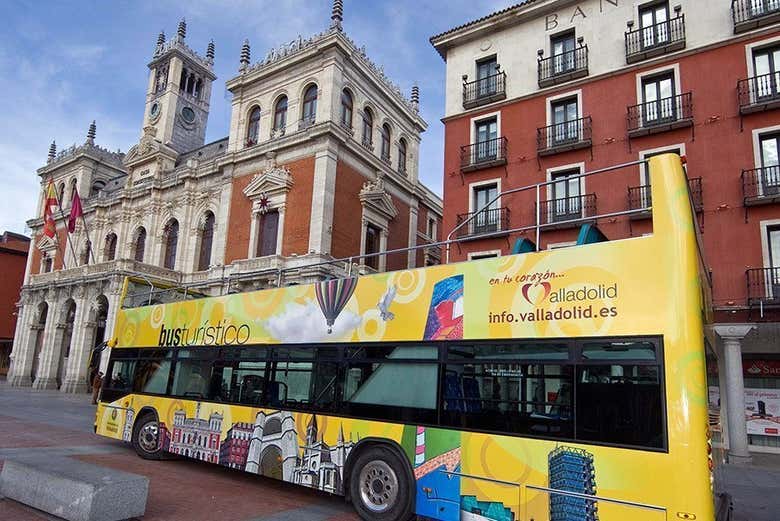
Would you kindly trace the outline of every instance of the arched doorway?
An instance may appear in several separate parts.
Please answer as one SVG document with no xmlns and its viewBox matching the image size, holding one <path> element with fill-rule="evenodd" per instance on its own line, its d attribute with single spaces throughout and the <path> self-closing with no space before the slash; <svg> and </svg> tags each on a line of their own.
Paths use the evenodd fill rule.
<svg viewBox="0 0 780 521">
<path fill-rule="evenodd" d="M 37 314 L 38 318 L 32 327 L 31 333 L 35 335 L 35 341 L 31 367 L 31 381 L 35 381 L 38 372 L 39 358 L 43 343 L 45 328 L 48 312 L 48 304 L 45 302 L 41 302 L 38 307 Z"/>
<path fill-rule="evenodd" d="M 93 306 L 90 320 L 95 323 L 94 333 L 94 337 L 90 345 L 90 353 L 87 363 L 88 367 L 86 373 L 88 381 L 87 385 L 91 390 L 92 381 L 96 373 L 99 369 L 103 350 L 96 348 L 103 343 L 105 338 L 109 304 L 107 298 L 103 295 L 99 295 L 96 300 Z"/>
<path fill-rule="evenodd" d="M 271 445 L 264 450 L 261 456 L 260 465 L 260 473 L 265 476 L 281 480 L 283 476 L 282 471 L 282 453 L 278 446 Z"/>
<path fill-rule="evenodd" d="M 64 372 L 67 365 L 67 361 L 70 355 L 76 310 L 75 300 L 69 299 L 65 304 L 63 311 L 61 324 L 63 327 L 58 359 L 56 375 L 57 388 L 60 388 L 63 382 Z"/>
</svg>

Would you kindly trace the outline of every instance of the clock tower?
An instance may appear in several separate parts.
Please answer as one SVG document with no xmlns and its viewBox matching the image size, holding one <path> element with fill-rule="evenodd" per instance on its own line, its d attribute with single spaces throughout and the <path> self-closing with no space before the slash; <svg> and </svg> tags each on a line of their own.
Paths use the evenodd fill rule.
<svg viewBox="0 0 780 521">
<path fill-rule="evenodd" d="M 214 52 L 213 41 L 208 44 L 205 59 L 185 44 L 186 30 L 186 23 L 183 18 L 178 26 L 177 33 L 173 39 L 166 41 L 165 34 L 160 32 L 153 57 L 148 66 L 150 71 L 144 119 L 144 134 L 148 134 L 148 127 L 154 127 L 156 139 L 179 153 L 185 152 L 203 146 L 205 139 L 205 132 L 209 111 L 209 103 L 212 83 L 216 78 L 213 72 Z"/>
</svg>

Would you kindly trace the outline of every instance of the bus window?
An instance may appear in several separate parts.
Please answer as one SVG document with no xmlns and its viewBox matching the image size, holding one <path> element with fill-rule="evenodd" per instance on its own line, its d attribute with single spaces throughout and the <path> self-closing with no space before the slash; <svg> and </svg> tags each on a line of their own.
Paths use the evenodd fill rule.
<svg viewBox="0 0 780 521">
<path fill-rule="evenodd" d="M 448 359 L 465 361 L 476 359 L 487 359 L 536 360 L 569 360 L 569 345 L 565 343 L 540 343 L 522 342 L 509 344 L 497 343 L 469 345 L 459 345 L 450 347 L 448 353 Z"/>
<path fill-rule="evenodd" d="M 211 376 L 212 360 L 185 359 L 177 360 L 174 376 L 172 395 L 188 398 L 198 398 L 203 399 L 209 397 L 209 391 Z"/>
<path fill-rule="evenodd" d="M 216 398 L 221 401 L 250 405 L 264 405 L 266 362 L 262 361 L 241 361 L 222 366 L 219 378 L 218 393 Z M 219 368 L 214 368 L 217 375 Z"/>
<path fill-rule="evenodd" d="M 401 360 L 399 359 L 414 360 L 422 359 L 429 360 L 438 360 L 438 347 L 430 345 L 415 345 L 411 344 L 391 345 L 384 344 L 374 345 L 369 344 L 357 347 L 351 347 L 347 349 L 347 359 L 372 359 L 381 360 L 390 359 Z"/>
<path fill-rule="evenodd" d="M 573 434 L 572 393 L 573 367 L 568 365 L 550 365 L 485 361 L 480 363 L 448 364 L 445 372 L 442 410 L 442 423 L 452 426 L 515 434 L 524 434 L 555 438 L 571 438 Z"/>
<path fill-rule="evenodd" d="M 135 368 L 137 361 L 133 359 L 126 360 L 119 359 L 114 361 L 110 370 L 105 387 L 112 390 L 132 392 L 132 386 L 135 372 Z"/>
<path fill-rule="evenodd" d="M 135 392 L 158 394 L 166 394 L 171 366 L 171 354 L 164 351 L 159 351 L 152 354 L 153 358 L 139 360 L 135 374 L 134 387 Z"/>
<path fill-rule="evenodd" d="M 656 365 L 611 364 L 609 365 L 583 365 L 578 368 L 576 395 L 577 430 L 576 435 L 577 440 L 634 446 L 664 448 L 663 407 L 660 371 Z"/>
<path fill-rule="evenodd" d="M 622 341 L 608 341 L 586 342 L 582 342 L 582 360 L 622 360 L 645 361 L 656 361 L 656 351 L 654 343 L 647 341 L 637 341 L 626 340 Z"/>
</svg>

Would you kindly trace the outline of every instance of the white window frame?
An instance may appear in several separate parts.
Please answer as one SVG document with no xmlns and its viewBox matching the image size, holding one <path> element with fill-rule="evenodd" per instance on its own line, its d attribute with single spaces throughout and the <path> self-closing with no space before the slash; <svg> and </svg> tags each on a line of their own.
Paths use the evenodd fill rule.
<svg viewBox="0 0 780 521">
<path fill-rule="evenodd" d="M 582 89 L 576 90 L 552 96 L 546 98 L 546 126 L 549 126 L 553 124 L 552 117 L 552 106 L 555 102 L 576 97 L 577 101 L 578 114 L 578 118 L 582 119 L 583 115 L 582 96 Z"/>
<path fill-rule="evenodd" d="M 554 250 L 568 247 L 575 246 L 577 245 L 577 241 L 563 241 L 565 242 L 549 243 L 548 242 L 546 249 L 549 250 Z"/>
<path fill-rule="evenodd" d="M 274 255 L 281 255 L 283 242 L 284 219 L 286 207 L 286 194 L 279 195 L 268 197 L 267 211 L 277 211 L 279 215 L 278 219 L 276 249 Z M 247 259 L 257 258 L 262 258 L 257 255 L 257 245 L 259 238 L 260 229 L 259 222 L 261 214 L 259 200 L 253 201 L 251 212 L 250 234 L 249 249 Z"/>
<path fill-rule="evenodd" d="M 495 184 L 497 189 L 497 193 L 500 194 L 502 189 L 501 188 L 501 178 L 495 178 L 482 181 L 474 182 L 469 184 L 469 204 L 468 206 L 470 214 L 475 212 L 479 209 L 474 207 L 474 197 L 475 189 L 488 185 Z M 499 209 L 501 206 L 501 196 L 499 195 L 497 201 L 496 199 L 496 204 Z"/>
<path fill-rule="evenodd" d="M 492 256 L 497 258 L 502 256 L 501 250 L 482 250 L 484 251 L 468 252 L 467 257 L 468 261 L 477 260 L 483 260 L 481 259 L 474 259 L 474 257 L 484 256 L 484 258 L 492 258 L 487 256 Z"/>
<path fill-rule="evenodd" d="M 780 125 L 775 125 L 775 126 L 760 128 L 752 130 L 752 140 L 754 155 L 754 168 L 758 169 L 762 167 L 761 136 L 765 134 L 780 133 Z M 763 197 L 763 188 L 762 183 L 758 183 L 758 195 Z"/>
<path fill-rule="evenodd" d="M 490 113 L 481 115 L 470 119 L 470 144 L 474 144 L 476 141 L 476 128 L 477 124 L 483 121 L 495 118 L 496 120 L 497 133 L 496 138 L 502 137 L 501 128 L 501 111 L 498 111 Z"/>
<path fill-rule="evenodd" d="M 671 72 L 673 73 L 676 96 L 682 94 L 680 69 L 679 67 L 679 63 L 673 63 L 651 70 L 636 74 L 636 94 L 637 104 L 643 104 L 644 102 L 642 84 L 644 79 L 649 77 Z"/>
<path fill-rule="evenodd" d="M 434 216 L 427 216 L 426 236 L 431 240 L 435 241 L 438 234 L 438 219 Z M 433 231 L 433 234 L 429 233 L 429 229 Z"/>
<path fill-rule="evenodd" d="M 379 249 L 379 253 L 386 252 L 389 233 L 389 220 L 375 212 L 371 209 L 364 206 L 361 224 L 361 242 L 360 249 L 361 255 L 366 255 L 366 234 L 368 226 L 371 225 L 379 229 L 380 233 Z M 387 255 L 377 255 L 377 272 L 386 272 Z M 366 263 L 367 258 L 363 257 L 360 263 L 368 267 Z"/>
<path fill-rule="evenodd" d="M 745 44 L 746 62 L 748 75 L 746 76 L 749 78 L 755 77 L 755 70 L 753 56 L 754 51 L 759 48 L 774 46 L 774 44 L 780 44 L 780 35 L 767 39 Z"/>
</svg>

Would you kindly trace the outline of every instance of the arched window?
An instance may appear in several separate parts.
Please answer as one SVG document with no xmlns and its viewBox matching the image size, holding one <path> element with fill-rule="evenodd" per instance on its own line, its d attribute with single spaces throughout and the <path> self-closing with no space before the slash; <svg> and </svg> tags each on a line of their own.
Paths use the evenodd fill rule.
<svg viewBox="0 0 780 521">
<path fill-rule="evenodd" d="M 164 238 L 163 267 L 173 270 L 175 267 L 176 257 L 176 253 L 178 242 L 179 225 L 177 219 L 172 219 L 165 225 L 164 232 Z"/>
<path fill-rule="evenodd" d="M 91 185 L 90 195 L 97 195 L 100 191 L 104 189 L 106 184 L 105 181 L 101 180 L 97 180 Z"/>
<path fill-rule="evenodd" d="M 186 68 L 183 68 L 181 73 L 179 87 L 180 87 L 180 91 L 185 91 L 186 89 L 186 85 L 188 76 L 188 72 Z"/>
<path fill-rule="evenodd" d="M 60 183 L 57 193 L 58 193 L 58 205 L 60 205 L 64 204 L 64 201 L 63 201 L 65 193 L 65 183 L 63 182 L 64 183 Z"/>
<path fill-rule="evenodd" d="M 77 188 L 76 189 L 77 181 L 74 177 L 70 183 L 70 198 L 69 200 L 72 205 L 73 200 L 74 200 Z"/>
<path fill-rule="evenodd" d="M 117 236 L 113 233 L 109 233 L 106 237 L 105 243 L 104 254 L 104 261 L 111 261 L 115 259 L 116 254 Z"/>
<path fill-rule="evenodd" d="M 144 227 L 140 227 L 136 233 L 136 237 L 134 246 L 133 259 L 139 262 L 144 262 L 145 247 L 146 235 L 146 231 Z"/>
<path fill-rule="evenodd" d="M 287 111 L 288 101 L 286 96 L 282 96 L 277 102 L 275 106 L 273 129 L 275 135 L 284 135 L 286 126 Z"/>
<path fill-rule="evenodd" d="M 341 124 L 348 128 L 352 128 L 353 104 L 353 100 L 352 96 L 348 90 L 344 89 L 341 96 L 341 105 L 342 109 L 341 116 Z"/>
<path fill-rule="evenodd" d="M 363 130 L 362 141 L 364 145 L 371 146 L 373 143 L 372 137 L 373 129 L 373 116 L 372 112 L 369 108 L 365 108 L 363 114 Z"/>
<path fill-rule="evenodd" d="M 215 219 L 214 214 L 209 210 L 204 216 L 202 230 L 201 228 L 200 247 L 198 261 L 198 271 L 200 271 L 208 269 L 211 262 L 211 256 L 213 237 L 214 223 Z"/>
<path fill-rule="evenodd" d="M 390 160 L 390 153 L 391 131 L 389 125 L 385 123 L 381 128 L 381 158 L 389 163 Z"/>
<path fill-rule="evenodd" d="M 80 260 L 79 265 L 85 265 L 89 264 L 90 259 L 91 255 L 91 243 L 88 239 L 82 251 Z"/>
<path fill-rule="evenodd" d="M 306 90 L 304 95 L 303 102 L 302 123 L 306 126 L 314 124 L 316 120 L 317 100 L 317 85 L 310 85 Z"/>
<path fill-rule="evenodd" d="M 247 132 L 246 146 L 252 146 L 258 143 L 259 137 L 259 131 L 260 123 L 261 111 L 260 107 L 254 107 L 250 113 L 249 118 L 249 122 Z"/>
<path fill-rule="evenodd" d="M 398 145 L 398 171 L 403 174 L 406 174 L 407 170 L 407 143 L 405 139 L 401 138 Z"/>
</svg>

